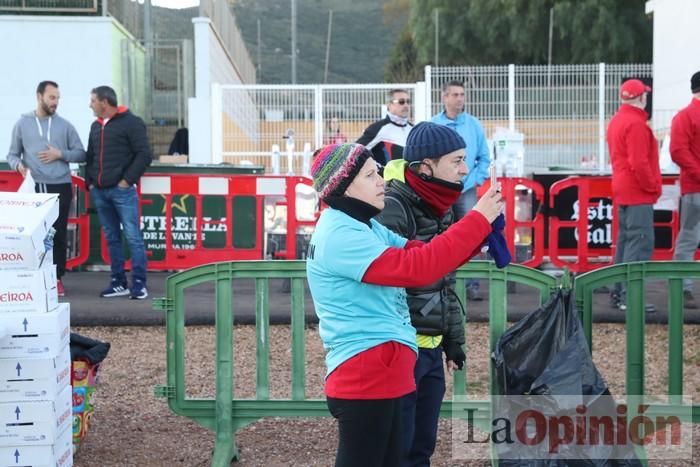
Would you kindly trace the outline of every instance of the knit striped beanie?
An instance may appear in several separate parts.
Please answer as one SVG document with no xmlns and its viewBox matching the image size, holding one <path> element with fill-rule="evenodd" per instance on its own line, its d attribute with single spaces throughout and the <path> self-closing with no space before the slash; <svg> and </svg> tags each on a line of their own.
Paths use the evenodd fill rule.
<svg viewBox="0 0 700 467">
<path fill-rule="evenodd" d="M 311 170 L 314 187 L 322 199 L 331 196 L 342 196 L 371 154 L 363 145 L 354 143 L 347 143 L 343 144 L 333 144 L 325 146 L 315 152 Z"/>
</svg>

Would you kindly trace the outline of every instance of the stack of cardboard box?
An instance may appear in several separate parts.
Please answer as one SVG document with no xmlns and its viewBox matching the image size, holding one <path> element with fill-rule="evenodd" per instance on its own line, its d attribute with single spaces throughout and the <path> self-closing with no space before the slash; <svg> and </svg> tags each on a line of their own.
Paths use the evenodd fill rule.
<svg viewBox="0 0 700 467">
<path fill-rule="evenodd" d="M 67 467 L 73 465 L 72 436 L 72 392 L 70 384 L 71 362 L 69 343 L 70 334 L 69 303 L 58 303 L 55 268 L 50 244 L 44 241 L 51 236 L 52 226 L 58 215 L 58 196 L 53 194 L 0 193 L 0 306 L 0 465 L 39 465 Z"/>
</svg>

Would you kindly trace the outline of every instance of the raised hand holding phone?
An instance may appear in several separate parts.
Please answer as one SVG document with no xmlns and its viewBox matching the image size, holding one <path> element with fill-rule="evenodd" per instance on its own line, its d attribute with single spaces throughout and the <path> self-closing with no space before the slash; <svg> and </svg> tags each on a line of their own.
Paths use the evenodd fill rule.
<svg viewBox="0 0 700 467">
<path fill-rule="evenodd" d="M 496 188 L 499 192 L 501 188 L 499 184 L 498 186 L 497 175 L 496 167 L 495 163 L 492 163 L 489 168 L 490 172 L 490 182 L 492 187 L 496 187 Z"/>
</svg>

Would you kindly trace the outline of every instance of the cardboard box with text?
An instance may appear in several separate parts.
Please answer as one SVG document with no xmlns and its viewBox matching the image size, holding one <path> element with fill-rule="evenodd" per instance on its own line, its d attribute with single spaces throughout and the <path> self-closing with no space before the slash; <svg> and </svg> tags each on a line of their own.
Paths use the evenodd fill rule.
<svg viewBox="0 0 700 467">
<path fill-rule="evenodd" d="M 58 194 L 39 193 L 31 194 L 8 192 L 0 192 L 0 211 L 2 215 L 0 219 L 0 269 L 38 269 L 45 264 L 46 249 L 44 245 L 44 239 L 58 216 Z"/>
<path fill-rule="evenodd" d="M 71 365 L 70 348 L 67 344 L 57 357 L 35 358 L 0 358 L 0 402 L 34 400 L 53 400 L 70 383 Z"/>
<path fill-rule="evenodd" d="M 54 444 L 46 445 L 24 446 L 12 446 L 0 447 L 0 459 L 4 462 L 0 465 L 12 465 L 38 467 L 69 467 L 73 465 L 73 459 L 71 433 L 71 429 L 67 429 L 59 434 L 58 438 Z"/>
<path fill-rule="evenodd" d="M 72 388 L 68 385 L 53 401 L 29 401 L 0 403 L 0 446 L 52 445 L 58 440 L 63 431 L 70 428 L 72 423 Z"/>
<path fill-rule="evenodd" d="M 40 312 L 22 313 L 14 312 L 0 313 L 0 358 L 30 357 L 39 358 L 48 358 L 57 356 L 70 341 L 70 304 L 61 302 L 56 309 L 49 312 Z"/>
<path fill-rule="evenodd" d="M 56 269 L 54 265 L 47 265 L 37 270 L 0 270 L 0 312 L 46 312 L 55 309 L 58 305 Z"/>
</svg>

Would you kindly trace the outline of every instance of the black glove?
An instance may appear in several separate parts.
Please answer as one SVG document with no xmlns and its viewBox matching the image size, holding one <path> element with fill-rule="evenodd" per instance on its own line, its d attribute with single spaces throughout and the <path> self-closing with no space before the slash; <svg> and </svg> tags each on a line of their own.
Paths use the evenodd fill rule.
<svg viewBox="0 0 700 467">
<path fill-rule="evenodd" d="M 466 356 L 460 345 L 456 343 L 445 340 L 443 342 L 443 349 L 446 356 L 446 360 L 454 362 L 457 366 L 459 370 L 462 370 L 466 359 Z"/>
</svg>

